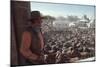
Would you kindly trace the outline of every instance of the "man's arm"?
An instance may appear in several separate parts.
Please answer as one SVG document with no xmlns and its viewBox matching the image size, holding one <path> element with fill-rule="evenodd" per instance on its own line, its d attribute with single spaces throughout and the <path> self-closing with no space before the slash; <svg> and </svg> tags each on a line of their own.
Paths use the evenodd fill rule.
<svg viewBox="0 0 100 67">
<path fill-rule="evenodd" d="M 38 57 L 39 56 L 31 52 L 30 48 L 31 44 L 31 33 L 27 32 L 24 32 L 22 38 L 22 40 L 20 50 L 21 53 L 25 58 L 30 60 L 31 61 L 36 60 Z M 34 45 L 35 45 L 35 44 L 34 43 Z"/>
</svg>

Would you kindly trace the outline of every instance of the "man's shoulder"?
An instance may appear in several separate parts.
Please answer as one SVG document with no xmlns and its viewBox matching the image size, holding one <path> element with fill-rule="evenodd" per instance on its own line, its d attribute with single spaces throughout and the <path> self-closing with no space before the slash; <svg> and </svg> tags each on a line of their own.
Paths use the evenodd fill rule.
<svg viewBox="0 0 100 67">
<path fill-rule="evenodd" d="M 37 35 L 37 33 L 33 31 L 24 31 L 22 35 L 26 37 L 26 36 L 30 37 L 28 36 L 32 37 Z"/>
<path fill-rule="evenodd" d="M 28 31 L 24 31 L 23 34 L 23 36 L 30 36 L 32 34 Z"/>
</svg>

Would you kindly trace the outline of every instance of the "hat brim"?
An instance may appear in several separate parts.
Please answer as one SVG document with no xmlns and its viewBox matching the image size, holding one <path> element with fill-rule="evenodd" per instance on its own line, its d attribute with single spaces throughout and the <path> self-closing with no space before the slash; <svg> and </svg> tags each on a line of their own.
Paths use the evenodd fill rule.
<svg viewBox="0 0 100 67">
<path fill-rule="evenodd" d="M 29 18 L 29 21 L 37 19 L 38 18 Z M 44 19 L 44 17 L 41 17 L 39 18 Z"/>
</svg>

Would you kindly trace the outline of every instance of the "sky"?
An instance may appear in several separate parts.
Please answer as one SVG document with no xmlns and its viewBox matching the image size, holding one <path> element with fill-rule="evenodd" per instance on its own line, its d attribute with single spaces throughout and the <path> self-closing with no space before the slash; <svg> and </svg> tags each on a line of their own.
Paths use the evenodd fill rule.
<svg viewBox="0 0 100 67">
<path fill-rule="evenodd" d="M 82 17 L 83 15 L 87 15 L 88 17 L 93 19 L 94 17 L 95 19 L 95 6 L 91 5 L 80 5 L 66 4 L 67 3 L 63 4 L 59 3 L 60 4 L 56 3 L 58 4 L 53 3 L 49 3 L 37 2 L 31 2 L 31 11 L 38 10 L 39 11 L 44 15 L 50 15 L 55 17 L 64 16 L 62 17 L 67 17 L 69 15 L 76 15 L 74 16 Z"/>
</svg>

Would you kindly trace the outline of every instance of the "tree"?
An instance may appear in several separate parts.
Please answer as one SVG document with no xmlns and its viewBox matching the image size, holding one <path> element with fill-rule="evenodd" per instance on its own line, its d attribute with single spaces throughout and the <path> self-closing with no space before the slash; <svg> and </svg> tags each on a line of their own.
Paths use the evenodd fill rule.
<svg viewBox="0 0 100 67">
<path fill-rule="evenodd" d="M 61 21 L 67 20 L 66 17 L 60 16 L 56 19 L 59 20 L 63 20 Z"/>
<path fill-rule="evenodd" d="M 67 20 L 70 22 L 76 22 L 81 19 L 77 17 L 79 16 L 74 16 L 70 15 L 72 16 L 67 16 Z"/>
<path fill-rule="evenodd" d="M 89 23 L 90 21 L 90 19 L 86 16 L 88 15 L 84 15 L 83 17 L 87 22 L 85 23 Z"/>
<path fill-rule="evenodd" d="M 55 17 L 49 15 L 45 15 L 47 16 L 44 16 L 44 26 L 47 26 L 51 31 L 53 28 L 53 22 L 55 19 Z"/>
</svg>

